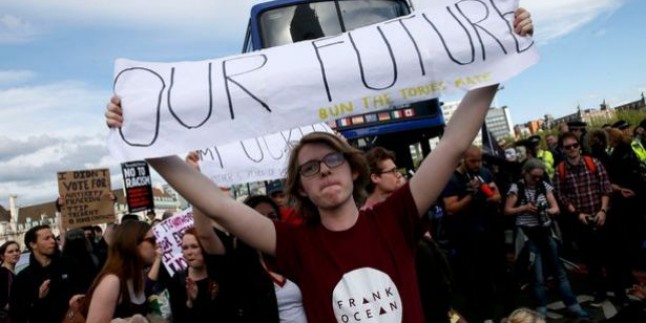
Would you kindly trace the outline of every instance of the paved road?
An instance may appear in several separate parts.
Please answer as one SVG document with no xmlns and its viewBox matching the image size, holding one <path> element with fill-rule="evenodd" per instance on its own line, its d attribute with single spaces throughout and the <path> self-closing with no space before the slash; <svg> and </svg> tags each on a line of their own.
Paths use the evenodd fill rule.
<svg viewBox="0 0 646 323">
<path fill-rule="evenodd" d="M 592 321 L 597 322 L 614 316 L 620 308 L 612 303 L 613 296 L 612 292 L 608 295 L 608 299 L 601 306 L 596 308 L 589 305 L 592 300 L 591 290 L 585 274 L 569 273 L 570 280 L 573 290 L 578 295 L 577 298 L 584 309 L 592 315 Z M 548 306 L 548 313 L 547 322 L 554 323 L 577 322 L 577 320 L 566 316 L 567 311 L 564 305 L 561 301 L 557 290 L 552 288 L 549 292 L 551 302 Z M 524 300 L 531 302 L 530 289 L 523 292 L 524 296 Z M 632 323 L 634 322 L 625 322 Z"/>
</svg>

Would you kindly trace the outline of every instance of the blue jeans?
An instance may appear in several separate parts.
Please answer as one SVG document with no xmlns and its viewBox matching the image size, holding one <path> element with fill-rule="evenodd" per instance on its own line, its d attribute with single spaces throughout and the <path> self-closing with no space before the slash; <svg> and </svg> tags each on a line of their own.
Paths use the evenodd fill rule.
<svg viewBox="0 0 646 323">
<path fill-rule="evenodd" d="M 567 275 L 566 271 L 560 259 L 557 242 L 552 238 L 549 228 L 534 227 L 536 228 L 523 228 L 523 231 L 529 240 L 525 243 L 529 251 L 535 255 L 535 259 L 533 267 L 534 277 L 534 287 L 533 285 L 534 296 L 539 306 L 543 307 L 547 305 L 547 296 L 545 288 L 545 282 L 544 267 L 552 272 L 557 281 L 560 294 L 562 299 L 566 306 L 574 305 L 578 303 L 576 298 L 572 291 Z"/>
</svg>

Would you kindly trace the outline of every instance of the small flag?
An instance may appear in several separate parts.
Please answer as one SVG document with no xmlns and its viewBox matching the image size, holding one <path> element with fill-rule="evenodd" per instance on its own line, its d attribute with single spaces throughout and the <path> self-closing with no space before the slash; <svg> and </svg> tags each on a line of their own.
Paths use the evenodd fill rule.
<svg viewBox="0 0 646 323">
<path fill-rule="evenodd" d="M 353 116 L 351 122 L 352 120 L 352 124 L 363 124 L 364 122 L 363 116 Z"/>
<path fill-rule="evenodd" d="M 365 120 L 367 123 L 376 122 L 378 121 L 378 119 L 377 115 L 373 113 L 374 114 L 369 114 L 365 115 Z"/>
<path fill-rule="evenodd" d="M 398 119 L 403 117 L 403 115 L 402 111 L 398 110 L 394 110 L 393 112 L 392 110 L 392 116 L 394 119 Z"/>
<path fill-rule="evenodd" d="M 341 118 L 343 119 L 338 119 L 337 122 L 338 126 L 342 127 L 351 125 L 350 124 L 350 122 L 349 118 Z"/>
<path fill-rule="evenodd" d="M 385 121 L 390 120 L 390 113 L 388 112 L 382 112 L 378 114 L 378 117 L 379 121 Z"/>
<path fill-rule="evenodd" d="M 404 112 L 404 116 L 407 117 L 414 117 L 415 115 L 415 110 L 413 109 L 405 109 Z"/>
</svg>

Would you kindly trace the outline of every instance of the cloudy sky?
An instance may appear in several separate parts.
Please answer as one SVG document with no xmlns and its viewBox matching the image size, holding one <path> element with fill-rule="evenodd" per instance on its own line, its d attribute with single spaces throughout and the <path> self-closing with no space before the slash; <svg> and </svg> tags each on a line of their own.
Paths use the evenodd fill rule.
<svg viewBox="0 0 646 323">
<path fill-rule="evenodd" d="M 113 187 L 121 187 L 119 165 L 108 155 L 105 143 L 106 129 L 102 115 L 110 94 L 114 60 L 119 57 L 151 61 L 201 60 L 234 54 L 240 52 L 250 7 L 262 0 L 185 0 L 179 1 L 131 0 L 61 0 L 53 1 L 31 0 L 1 0 L 0 8 L 0 205 L 7 208 L 9 194 L 17 194 L 22 206 L 53 200 L 57 196 L 56 171 L 108 167 L 113 175 Z M 637 99 L 646 86 L 644 75 L 646 63 L 646 44 L 643 40 L 643 14 L 646 10 L 646 0 L 533 0 L 520 2 L 533 13 L 542 59 L 538 65 L 504 85 L 505 89 L 498 94 L 497 104 L 511 106 L 514 122 L 518 123 L 542 117 L 546 112 L 558 116 L 573 112 L 578 104 L 585 108 L 597 106 L 605 99 L 611 106 Z M 417 8 L 424 8 L 431 0 L 413 0 Z"/>
</svg>

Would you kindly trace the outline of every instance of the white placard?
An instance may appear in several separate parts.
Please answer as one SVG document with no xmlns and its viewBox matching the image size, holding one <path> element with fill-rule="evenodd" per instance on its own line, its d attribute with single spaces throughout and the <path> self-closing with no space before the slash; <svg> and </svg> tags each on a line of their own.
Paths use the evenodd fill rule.
<svg viewBox="0 0 646 323">
<path fill-rule="evenodd" d="M 228 186 L 236 184 L 285 178 L 289 155 L 292 146 L 304 135 L 315 131 L 333 133 L 333 130 L 325 123 L 292 129 L 253 139 L 240 141 L 216 147 L 197 150 L 200 155 L 200 171 L 221 186 Z"/>
<path fill-rule="evenodd" d="M 189 208 L 159 223 L 152 228 L 158 245 L 162 250 L 163 255 L 162 260 L 165 267 L 172 277 L 177 272 L 186 269 L 188 265 L 182 255 L 182 251 L 181 244 L 184 231 L 193 226 L 194 222 L 192 208 Z"/>
<path fill-rule="evenodd" d="M 109 150 L 118 161 L 132 160 L 169 155 L 261 136 L 283 130 L 389 108 L 393 106 L 430 99 L 449 92 L 472 89 L 505 81 L 538 61 L 538 53 L 532 38 L 517 36 L 513 31 L 514 12 L 518 4 L 518 0 L 438 0 L 431 2 L 431 7 L 404 17 L 357 29 L 337 36 L 301 42 L 250 53 L 205 61 L 164 63 L 142 62 L 119 59 L 115 65 L 114 92 L 121 97 L 125 122 L 121 128 L 111 130 L 108 138 Z"/>
</svg>

